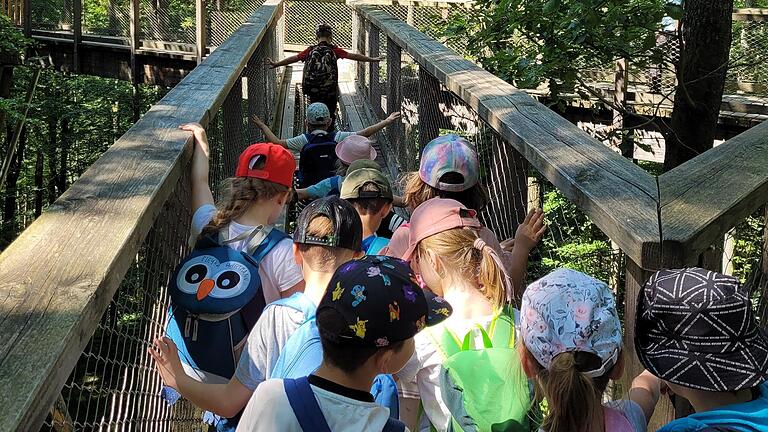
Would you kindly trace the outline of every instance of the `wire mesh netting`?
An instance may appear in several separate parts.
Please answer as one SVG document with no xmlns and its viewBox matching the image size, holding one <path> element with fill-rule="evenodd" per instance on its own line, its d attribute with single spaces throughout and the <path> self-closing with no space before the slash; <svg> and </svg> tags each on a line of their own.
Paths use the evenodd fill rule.
<svg viewBox="0 0 768 432">
<path fill-rule="evenodd" d="M 130 0 L 83 0 L 82 23 L 82 30 L 83 34 L 87 34 L 107 36 L 129 37 L 130 31 Z"/>
<path fill-rule="evenodd" d="M 174 268 L 187 253 L 192 212 L 190 205 L 190 174 L 185 170 L 140 248 L 131 266 L 66 383 L 58 400 L 44 424 L 43 430 L 203 431 L 207 429 L 202 422 L 200 410 L 183 400 L 170 407 L 159 397 L 161 383 L 147 350 L 151 339 L 163 334 L 168 310 L 167 285 Z M 217 194 L 222 188 L 224 179 L 232 175 L 238 156 L 250 138 L 245 128 L 246 116 L 249 112 L 270 120 L 274 114 L 273 101 L 262 96 L 276 93 L 276 72 L 265 67 L 264 58 L 277 56 L 278 44 L 273 25 L 248 63 L 243 82 L 235 84 L 222 108 L 207 127 L 211 149 L 210 162 L 210 185 Z"/>
<path fill-rule="evenodd" d="M 208 29 L 207 33 L 209 46 L 218 46 L 231 34 L 254 12 L 264 3 L 263 0 L 218 0 L 205 3 L 208 16 Z"/>
<path fill-rule="evenodd" d="M 195 32 L 195 1 L 178 2 L 174 0 L 141 0 L 140 9 L 141 39 L 159 41 L 194 44 L 196 39 Z"/>
<path fill-rule="evenodd" d="M 72 32 L 73 24 L 74 7 L 73 0 L 52 0 L 48 2 L 31 2 L 30 9 L 32 25 L 34 29 L 55 31 Z"/>
</svg>

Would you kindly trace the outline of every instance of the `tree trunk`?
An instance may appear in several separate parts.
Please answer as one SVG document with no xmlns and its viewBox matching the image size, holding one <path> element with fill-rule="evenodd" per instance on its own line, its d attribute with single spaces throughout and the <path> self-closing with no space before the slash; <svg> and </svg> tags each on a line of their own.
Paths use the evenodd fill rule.
<svg viewBox="0 0 768 432">
<path fill-rule="evenodd" d="M 70 133 L 69 121 L 67 118 L 63 118 L 61 122 L 61 141 L 60 165 L 58 174 L 57 185 L 58 193 L 61 194 L 66 190 L 67 186 L 68 160 L 68 155 L 69 151 L 71 134 Z"/>
<path fill-rule="evenodd" d="M 14 66 L 2 66 L 0 69 L 0 99 L 8 100 L 10 97 L 12 88 L 13 80 Z M 6 114 L 5 110 L 0 110 L 0 131 L 5 130 L 5 122 Z"/>
<path fill-rule="evenodd" d="M 714 140 L 726 77 L 731 41 L 733 0 L 687 0 L 684 5 L 684 11 L 682 21 L 682 41 L 680 51 L 680 62 L 677 68 L 678 87 L 676 92 L 671 122 L 671 129 L 664 131 L 666 144 L 665 171 L 670 170 L 713 147 Z"/>
<path fill-rule="evenodd" d="M 3 227 L 2 238 L 0 241 L 0 247 L 4 247 L 12 242 L 16 236 L 18 231 L 18 224 L 16 220 L 17 198 L 18 193 L 17 190 L 18 181 L 23 163 L 27 138 L 26 127 L 23 127 L 15 154 L 9 170 L 5 186 L 5 197 L 3 205 Z M 6 141 L 10 140 L 7 137 Z"/>
<path fill-rule="evenodd" d="M 57 155 L 58 119 L 56 116 L 52 115 L 48 117 L 48 169 L 49 173 L 48 186 L 48 201 L 51 205 L 55 201 L 58 196 L 56 184 L 58 178 L 57 173 Z"/>
</svg>

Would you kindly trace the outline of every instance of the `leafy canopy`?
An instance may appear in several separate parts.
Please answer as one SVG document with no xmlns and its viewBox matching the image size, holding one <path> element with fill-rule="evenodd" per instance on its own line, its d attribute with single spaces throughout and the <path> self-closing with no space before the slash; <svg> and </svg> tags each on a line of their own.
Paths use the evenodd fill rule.
<svg viewBox="0 0 768 432">
<path fill-rule="evenodd" d="M 665 14 L 675 17 L 680 14 L 680 8 L 666 5 L 663 0 L 478 0 L 468 10 L 454 11 L 441 32 L 449 39 L 462 39 L 469 54 L 486 69 L 520 88 L 534 88 L 544 83 L 557 87 L 573 88 L 585 70 L 605 66 L 620 58 L 631 58 L 634 64 L 652 60 L 656 43 L 656 33 Z"/>
</svg>

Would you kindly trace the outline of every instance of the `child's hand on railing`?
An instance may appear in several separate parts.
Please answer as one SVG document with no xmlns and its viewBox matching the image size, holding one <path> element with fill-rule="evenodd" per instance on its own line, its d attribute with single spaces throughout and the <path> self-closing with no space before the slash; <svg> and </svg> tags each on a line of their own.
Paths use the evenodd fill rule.
<svg viewBox="0 0 768 432">
<path fill-rule="evenodd" d="M 255 114 L 251 116 L 251 120 L 256 126 L 260 127 L 264 126 L 264 122 L 256 115 Z"/>
<path fill-rule="evenodd" d="M 539 209 L 531 209 L 528 213 L 524 221 L 518 226 L 513 243 L 515 247 L 521 247 L 528 251 L 532 250 L 540 241 L 547 228 L 545 221 L 543 210 Z"/>
<path fill-rule="evenodd" d="M 401 114 L 398 110 L 398 112 L 394 112 L 390 114 L 389 115 L 386 119 L 386 120 L 388 123 L 392 123 L 400 119 L 401 118 Z"/>
<path fill-rule="evenodd" d="M 179 125 L 179 129 L 186 131 L 192 132 L 195 140 L 195 148 L 196 152 L 199 148 L 207 157 L 209 154 L 209 144 L 207 139 L 207 135 L 204 127 L 198 123 L 188 123 L 188 124 Z"/>
<path fill-rule="evenodd" d="M 274 69 L 274 68 L 278 67 L 278 64 L 274 60 L 270 58 L 266 58 L 264 63 L 270 66 L 270 68 Z"/>
<path fill-rule="evenodd" d="M 147 349 L 149 353 L 155 361 L 159 373 L 165 385 L 178 390 L 177 377 L 185 374 L 178 353 L 178 349 L 173 341 L 166 337 L 155 338 L 152 346 Z"/>
</svg>

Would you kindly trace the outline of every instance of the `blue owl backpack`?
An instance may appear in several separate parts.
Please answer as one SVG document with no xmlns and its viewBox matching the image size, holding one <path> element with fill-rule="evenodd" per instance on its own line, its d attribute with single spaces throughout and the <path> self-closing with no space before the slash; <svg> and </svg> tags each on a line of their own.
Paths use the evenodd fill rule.
<svg viewBox="0 0 768 432">
<path fill-rule="evenodd" d="M 260 262 L 277 244 L 288 236 L 280 230 L 268 227 L 260 227 L 229 240 L 222 238 L 224 230 L 217 236 L 200 238 L 194 249 L 177 267 L 168 286 L 171 302 L 166 334 L 178 346 L 179 356 L 187 374 L 198 381 L 209 383 L 226 383 L 234 374 L 242 348 L 249 332 L 260 316 L 266 304 L 258 271 Z M 241 252 L 226 245 L 247 239 L 247 247 Z"/>
</svg>

